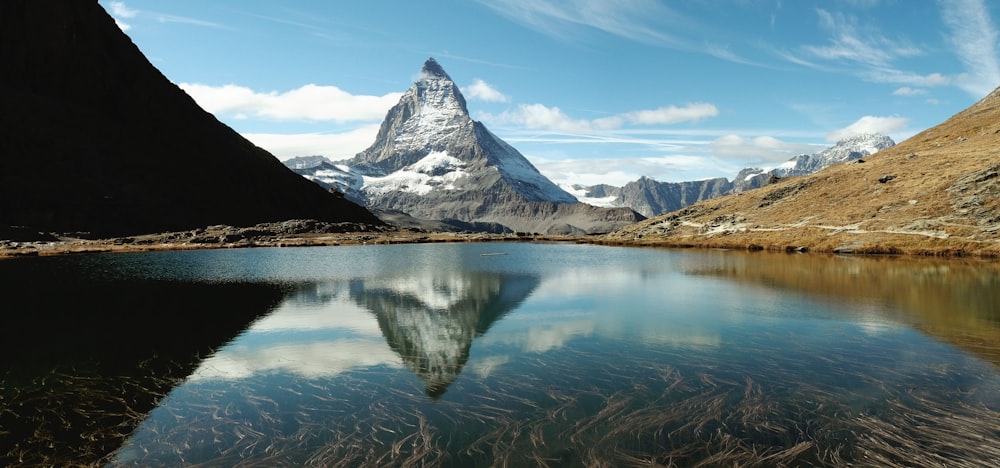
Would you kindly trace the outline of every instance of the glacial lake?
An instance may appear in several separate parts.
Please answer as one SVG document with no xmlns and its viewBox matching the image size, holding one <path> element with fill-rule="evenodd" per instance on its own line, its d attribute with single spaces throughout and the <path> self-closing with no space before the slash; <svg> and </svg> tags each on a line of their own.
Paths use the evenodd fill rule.
<svg viewBox="0 0 1000 468">
<path fill-rule="evenodd" d="M 991 262 L 632 248 L 506 242 L 186 251 L 0 259 L 3 296 L 0 371 L 0 465 L 203 466 L 1000 466 L 1000 266 Z"/>
</svg>

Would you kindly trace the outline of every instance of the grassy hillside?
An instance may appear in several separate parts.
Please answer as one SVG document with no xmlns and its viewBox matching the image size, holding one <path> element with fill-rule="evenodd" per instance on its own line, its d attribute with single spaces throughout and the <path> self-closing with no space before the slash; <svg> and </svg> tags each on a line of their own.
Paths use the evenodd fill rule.
<svg viewBox="0 0 1000 468">
<path fill-rule="evenodd" d="M 889 149 L 857 162 L 835 165 L 811 175 L 787 178 L 759 189 L 707 201 L 626 227 L 603 238 L 606 243 L 868 253 L 1000 256 L 1000 88 L 976 104 L 945 121 Z"/>
</svg>

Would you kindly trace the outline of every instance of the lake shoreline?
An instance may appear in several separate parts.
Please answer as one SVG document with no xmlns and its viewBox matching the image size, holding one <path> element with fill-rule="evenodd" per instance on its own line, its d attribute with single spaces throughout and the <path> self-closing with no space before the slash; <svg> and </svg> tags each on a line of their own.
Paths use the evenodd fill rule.
<svg viewBox="0 0 1000 468">
<path fill-rule="evenodd" d="M 996 253 L 968 250 L 960 245 L 953 246 L 945 244 L 932 248 L 904 248 L 879 242 L 867 243 L 860 239 L 853 243 L 836 246 L 814 247 L 718 239 L 693 238 L 682 241 L 666 238 L 649 237 L 632 239 L 607 235 L 551 235 L 518 233 L 498 234 L 475 232 L 431 232 L 408 229 L 337 232 L 260 233 L 256 231 L 248 235 L 233 235 L 235 228 L 228 226 L 214 226 L 201 229 L 100 239 L 59 236 L 51 240 L 19 241 L 0 240 L 0 258 L 31 256 L 50 256 L 95 253 L 108 253 L 270 247 L 294 247 L 463 242 L 569 242 L 611 246 L 683 249 L 733 250 L 873 256 L 894 256 L 978 259 L 988 261 L 1000 261 Z"/>
<path fill-rule="evenodd" d="M 54 240 L 32 241 L 10 241 L 0 240 L 0 258 L 32 256 L 51 256 L 96 253 L 113 253 L 271 247 L 303 247 L 462 242 L 589 242 L 584 236 L 503 234 L 467 232 L 426 232 L 409 230 L 387 231 L 318 232 L 244 237 L 230 241 L 222 232 L 224 228 L 162 233 L 101 239 L 89 239 L 61 236 Z"/>
</svg>

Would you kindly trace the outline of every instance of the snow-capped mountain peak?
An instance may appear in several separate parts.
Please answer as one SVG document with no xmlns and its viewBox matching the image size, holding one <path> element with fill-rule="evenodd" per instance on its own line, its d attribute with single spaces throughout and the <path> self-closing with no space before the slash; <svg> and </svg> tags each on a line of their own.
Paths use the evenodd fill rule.
<svg viewBox="0 0 1000 468">
<path fill-rule="evenodd" d="M 576 199 L 543 176 L 516 150 L 491 133 L 480 123 L 474 122 L 469 115 L 464 97 L 457 86 L 436 60 L 429 58 L 423 65 L 420 77 L 388 113 L 374 144 L 355 158 L 349 165 L 361 167 L 366 174 L 365 185 L 379 185 L 378 193 L 387 193 L 383 180 L 400 171 L 411 175 L 424 172 L 414 170 L 414 166 L 432 155 L 444 155 L 463 164 L 448 166 L 457 171 L 467 166 L 491 167 L 527 200 L 575 203 Z M 459 172 L 448 181 L 455 182 L 467 172 Z M 420 183 L 422 195 L 428 193 L 426 184 Z M 454 190 L 454 186 L 450 183 L 438 186 Z M 406 190 L 414 194 L 414 185 L 410 184 Z M 444 175 L 439 168 L 434 176 L 439 177 Z"/>
<path fill-rule="evenodd" d="M 424 64 L 421 71 L 421 79 L 444 79 L 449 81 L 453 81 L 437 61 L 431 56 Z"/>
<path fill-rule="evenodd" d="M 328 187 L 336 187 L 350 199 L 374 208 L 403 212 L 420 219 L 447 220 L 493 226 L 525 232 L 586 232 L 605 231 L 642 218 L 629 209 L 606 210 L 580 204 L 577 199 L 544 176 L 518 151 L 488 130 L 483 123 L 472 121 L 459 88 L 436 60 L 430 58 L 424 64 L 419 78 L 387 113 L 373 144 L 353 158 L 323 167 L 321 177 L 314 170 L 303 168 L 297 171 Z M 296 161 L 303 166 L 313 161 Z"/>
</svg>

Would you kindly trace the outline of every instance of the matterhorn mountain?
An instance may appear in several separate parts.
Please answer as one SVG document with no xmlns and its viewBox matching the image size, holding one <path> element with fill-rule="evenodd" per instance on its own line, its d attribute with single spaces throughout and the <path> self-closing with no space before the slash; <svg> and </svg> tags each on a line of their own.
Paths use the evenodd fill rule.
<svg viewBox="0 0 1000 468">
<path fill-rule="evenodd" d="M 674 182 L 660 182 L 646 176 L 620 187 L 603 184 L 592 186 L 575 185 L 571 188 L 579 199 L 597 206 L 614 207 L 630 207 L 647 218 L 678 210 L 700 201 L 732 193 L 736 193 L 761 187 L 777 179 L 785 177 L 811 174 L 833 164 L 857 160 L 896 145 L 891 138 L 878 134 L 864 134 L 838 141 L 835 145 L 818 153 L 798 155 L 770 170 L 759 168 L 746 168 L 740 171 L 732 181 L 725 178 L 718 178 L 696 181 Z"/>
<path fill-rule="evenodd" d="M 431 57 L 425 62 L 419 79 L 388 112 L 372 145 L 351 159 L 334 162 L 313 157 L 297 158 L 284 162 L 288 167 L 325 187 L 341 191 L 349 199 L 378 212 L 402 212 L 416 219 L 438 221 L 465 229 L 563 234 L 602 233 L 644 219 L 629 208 L 600 208 L 582 203 L 545 177 L 518 151 L 489 131 L 482 123 L 472 120 L 459 88 L 439 64 Z"/>
<path fill-rule="evenodd" d="M 442 271 L 435 271 L 425 276 L 401 278 L 397 277 L 349 281 L 349 296 L 357 305 L 373 314 L 389 347 L 398 354 L 404 365 L 424 382 L 426 395 L 438 399 L 458 377 L 466 364 L 474 341 L 485 334 L 492 325 L 516 307 L 538 287 L 540 280 L 538 276 L 503 274 L 485 272 L 466 274 Z"/>
</svg>

